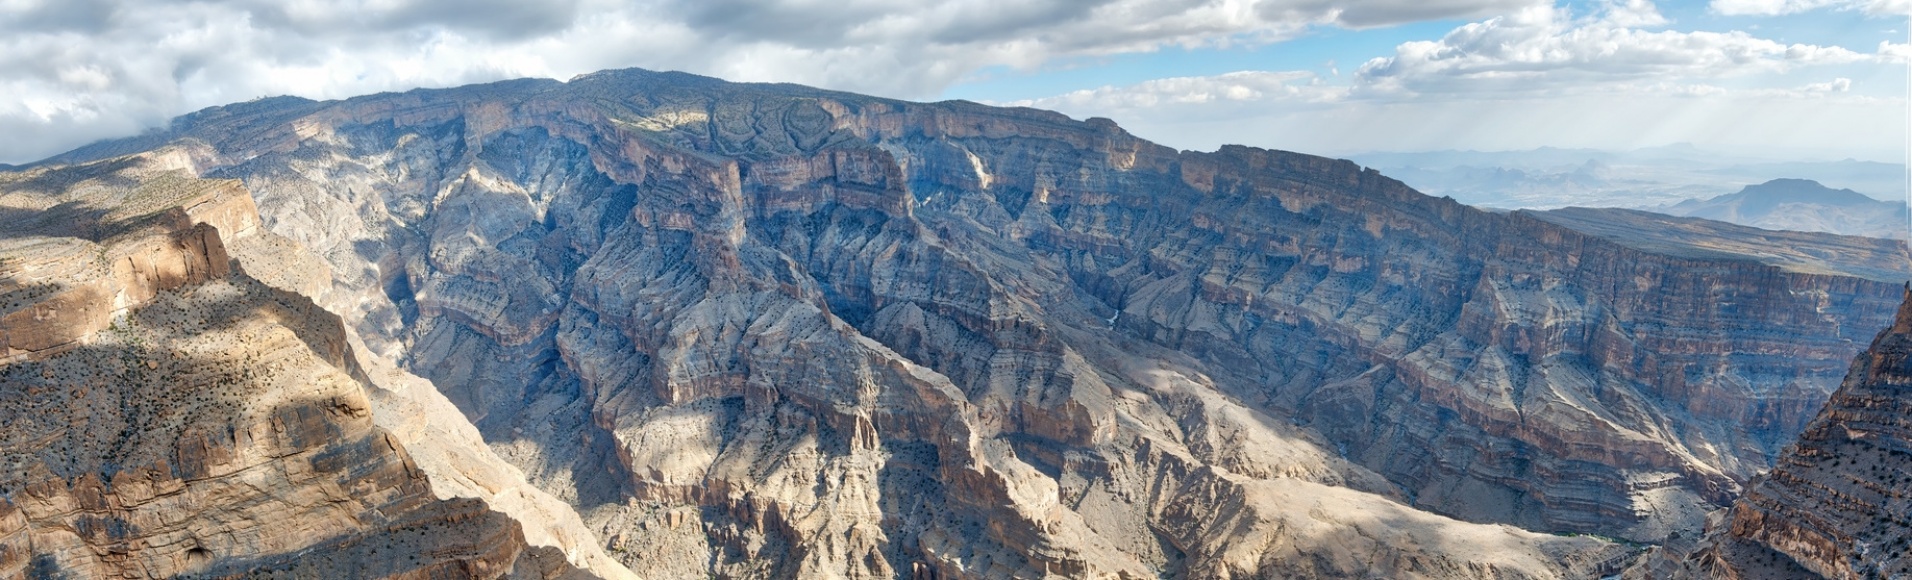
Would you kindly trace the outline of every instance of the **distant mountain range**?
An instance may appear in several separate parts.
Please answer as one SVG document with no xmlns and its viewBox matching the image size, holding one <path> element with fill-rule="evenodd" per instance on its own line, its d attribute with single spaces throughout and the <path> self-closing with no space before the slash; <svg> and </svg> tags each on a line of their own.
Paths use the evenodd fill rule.
<svg viewBox="0 0 1912 580">
<path fill-rule="evenodd" d="M 1738 192 L 1702 200 L 1691 199 L 1672 205 L 1640 208 L 1670 215 L 1703 218 L 1767 229 L 1823 232 L 1882 238 L 1902 239 L 1907 237 L 1908 223 L 1907 206 L 1903 203 L 1882 201 L 1848 189 L 1833 189 L 1815 181 L 1803 179 L 1776 179 L 1760 184 L 1748 186 Z"/>
<path fill-rule="evenodd" d="M 1862 160 L 1777 160 L 1734 155 L 1683 145 L 1620 152 L 1549 148 L 1505 152 L 1453 151 L 1356 154 L 1351 159 L 1399 179 L 1421 191 L 1482 207 L 1509 209 L 1550 209 L 1564 207 L 1668 207 L 1690 199 L 1706 199 L 1732 193 L 1743 187 L 1781 178 L 1803 179 L 1886 198 L 1894 197 L 1905 188 L 1904 165 Z"/>
</svg>

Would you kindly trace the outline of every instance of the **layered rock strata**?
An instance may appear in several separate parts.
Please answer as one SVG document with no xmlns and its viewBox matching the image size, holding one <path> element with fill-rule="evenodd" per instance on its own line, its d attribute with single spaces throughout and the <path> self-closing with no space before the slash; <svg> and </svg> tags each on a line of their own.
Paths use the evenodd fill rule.
<svg viewBox="0 0 1912 580">
<path fill-rule="evenodd" d="M 1750 578 L 1818 576 L 1837 579 L 1894 578 L 1912 574 L 1912 522 L 1905 515 L 1912 512 L 1912 412 L 1912 303 L 1912 290 L 1892 326 L 1881 332 L 1867 351 L 1856 358 L 1845 381 L 1771 471 L 1765 475 L 1716 522 L 1709 540 L 1676 567 L 1660 563 L 1653 570 L 1678 572 L 1691 577 Z"/>
<path fill-rule="evenodd" d="M 273 236 L 260 230 L 252 199 L 237 182 L 198 180 L 180 171 L 176 154 L 160 153 L 0 176 L 0 538 L 0 577 L 219 577 L 287 573 L 300 577 L 596 578 L 570 561 L 622 571 L 606 558 L 566 553 L 570 545 L 548 540 L 532 544 L 518 509 L 509 513 L 492 507 L 512 488 L 505 477 L 478 478 L 496 487 L 491 493 L 463 493 L 473 479 L 431 464 L 438 450 L 415 457 L 402 434 L 389 428 L 392 401 L 376 401 L 342 321 L 303 296 L 268 286 L 243 273 L 229 243 Z M 529 520 L 532 535 L 551 536 L 542 520 Z M 483 461 L 468 461 L 464 470 L 483 469 Z M 378 399 L 412 399 L 382 391 Z"/>
<path fill-rule="evenodd" d="M 1704 510 L 1730 502 L 1811 416 L 1898 287 L 1852 276 L 1791 272 L 1753 260 L 1635 248 L 1522 214 L 1491 214 L 1425 195 L 1345 161 L 1239 147 L 1181 153 L 1135 138 L 1108 121 L 962 103 L 912 104 L 783 85 L 738 85 L 687 75 L 615 70 L 568 81 L 519 81 L 328 102 L 270 98 L 181 117 L 169 132 L 82 149 L 55 162 L 77 162 L 166 145 L 183 152 L 197 174 L 241 180 L 257 199 L 267 229 L 320 255 L 330 283 L 290 275 L 362 337 L 366 351 L 430 380 L 477 428 L 491 449 L 576 508 L 616 559 L 647 576 L 1037 577 L 1158 576 L 1576 577 L 1612 571 L 1630 550 L 1592 538 L 1537 535 L 1499 524 L 1656 540 L 1696 530 Z"/>
</svg>

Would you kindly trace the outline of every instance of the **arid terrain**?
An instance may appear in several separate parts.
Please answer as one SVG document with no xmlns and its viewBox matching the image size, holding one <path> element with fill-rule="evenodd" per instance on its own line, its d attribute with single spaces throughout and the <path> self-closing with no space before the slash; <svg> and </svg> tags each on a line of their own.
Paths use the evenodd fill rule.
<svg viewBox="0 0 1912 580">
<path fill-rule="evenodd" d="M 1349 161 L 1244 147 L 1182 152 L 1133 137 L 1111 120 L 962 102 L 912 103 L 785 85 L 739 84 L 679 73 L 625 70 L 324 101 L 276 97 L 203 110 L 138 138 L 102 142 L 0 175 L 0 576 L 209 576 L 564 578 L 1435 578 L 1758 577 L 1757 573 L 1871 577 L 1904 567 L 1871 546 L 1904 546 L 1904 522 L 1868 519 L 1903 503 L 1899 464 L 1905 287 L 1912 263 L 1898 242 L 1754 228 L 1618 210 L 1495 213 L 1430 196 Z"/>
</svg>

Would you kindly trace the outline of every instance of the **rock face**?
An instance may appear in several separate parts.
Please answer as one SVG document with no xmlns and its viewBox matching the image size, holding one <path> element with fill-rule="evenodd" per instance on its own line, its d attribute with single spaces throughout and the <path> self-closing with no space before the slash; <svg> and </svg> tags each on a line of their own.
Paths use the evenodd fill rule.
<svg viewBox="0 0 1912 580">
<path fill-rule="evenodd" d="M 271 99 L 195 112 L 164 133 L 82 149 L 53 162 L 79 164 L 162 147 L 197 175 L 242 181 L 276 242 L 231 243 L 242 256 L 282 256 L 244 269 L 342 316 L 368 361 L 394 361 L 442 390 L 495 452 L 575 510 L 614 557 L 644 577 L 1216 577 L 1557 578 L 1612 572 L 1631 550 L 1602 540 L 1520 531 L 1591 532 L 1651 541 L 1696 528 L 1706 508 L 1728 504 L 1804 425 L 1899 291 L 1896 285 L 1831 273 L 1798 273 L 1748 259 L 1643 250 L 1523 214 L 1492 214 L 1422 194 L 1346 161 L 1238 147 L 1181 153 L 1130 136 L 1110 121 L 962 103 L 914 104 L 780 85 L 738 85 L 688 75 L 619 70 L 558 82 L 520 81 L 329 102 Z"/>
<path fill-rule="evenodd" d="M 1846 380 L 1769 473 L 1762 477 L 1717 525 L 1707 545 L 1686 559 L 1684 572 L 1694 577 L 1732 578 L 1795 577 L 1807 571 L 1828 578 L 1844 579 L 1902 577 L 1912 572 L 1911 522 L 1906 517 L 1912 508 L 1912 411 L 1912 320 L 1912 290 L 1894 321 L 1852 365 Z"/>
<path fill-rule="evenodd" d="M 178 156 L 162 153 L 0 176 L 0 419 L 0 577 L 213 577 L 281 573 L 302 577 L 593 578 L 570 563 L 561 543 L 529 544 L 521 521 L 488 505 L 486 494 L 438 495 L 461 484 L 429 471 L 378 415 L 391 413 L 373 400 L 342 321 L 305 297 L 268 286 L 239 271 L 227 242 L 265 238 L 250 196 L 237 182 L 198 180 L 177 169 Z"/>
</svg>

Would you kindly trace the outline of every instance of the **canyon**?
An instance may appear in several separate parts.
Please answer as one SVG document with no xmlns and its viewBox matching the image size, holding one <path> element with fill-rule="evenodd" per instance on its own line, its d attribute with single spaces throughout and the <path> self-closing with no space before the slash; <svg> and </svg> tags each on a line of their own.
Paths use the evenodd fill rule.
<svg viewBox="0 0 1912 580">
<path fill-rule="evenodd" d="M 1907 542 L 1912 536 L 1912 523 L 1906 520 L 1908 474 L 1912 474 L 1912 431 L 1908 429 L 1906 387 L 1912 380 L 1912 291 L 1892 326 L 1881 333 L 1868 352 L 1855 359 L 1851 373 L 1791 449 L 1733 507 L 1722 528 L 1723 533 L 1708 561 L 1742 576 L 1751 576 L 1738 570 L 1756 570 L 1795 565 L 1829 578 L 1869 578 L 1902 576 L 1912 569 Z M 1785 556 L 1753 559 L 1760 548 Z M 1754 549 L 1733 550 L 1745 544 Z"/>
<path fill-rule="evenodd" d="M 1912 567 L 1907 541 L 1912 537 L 1912 524 L 1903 517 L 1909 503 L 1906 483 L 1912 480 L 1912 454 L 1905 409 L 1912 400 L 1904 388 L 1912 382 L 1912 286 L 1907 286 L 1907 296 L 1891 326 L 1880 333 L 1866 352 L 1855 358 L 1849 375 L 1792 447 L 1787 448 L 1771 471 L 1760 476 L 1731 508 L 1709 515 L 1706 534 L 1688 549 L 1655 548 L 1625 571 L 1625 578 L 1777 579 L 1814 577 L 1844 579 L 1904 577 Z"/>
<path fill-rule="evenodd" d="M 1353 162 L 1238 146 L 1181 152 L 1131 136 L 1112 121 L 961 102 L 911 103 L 787 85 L 738 84 L 678 73 L 627 70 L 326 101 L 276 97 L 203 110 L 148 135 L 96 144 L 0 176 L 0 437 L 0 572 L 130 576 L 223 575 L 300 566 L 310 574 L 440 577 L 1220 577 L 1585 578 L 1716 541 L 1722 513 L 1752 519 L 1795 461 L 1794 438 L 1827 433 L 1820 411 L 1869 337 L 1893 323 L 1908 263 L 1902 245 L 1802 232 L 1776 257 L 1752 233 L 1670 229 L 1650 220 L 1549 212 L 1492 213 L 1424 194 Z M 1787 548 L 1794 557 L 1846 562 L 1823 548 Z"/>
</svg>

